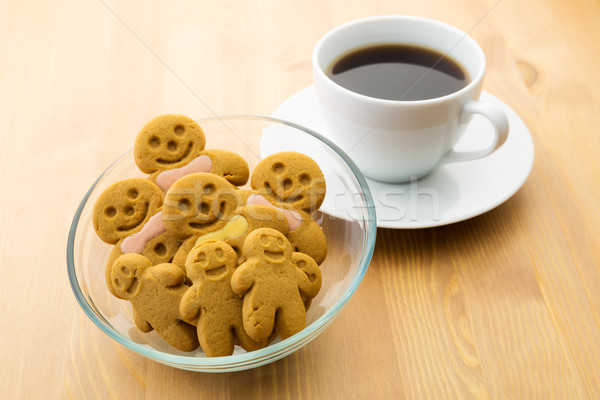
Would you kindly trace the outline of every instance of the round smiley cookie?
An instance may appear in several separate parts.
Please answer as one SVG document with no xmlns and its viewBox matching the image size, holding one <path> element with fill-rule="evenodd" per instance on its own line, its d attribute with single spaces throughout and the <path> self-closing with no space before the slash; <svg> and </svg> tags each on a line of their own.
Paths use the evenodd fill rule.
<svg viewBox="0 0 600 400">
<path fill-rule="evenodd" d="M 286 208 L 291 208 L 309 213 L 316 211 L 321 205 L 325 197 L 326 189 L 324 176 L 319 167 L 313 159 L 303 154 L 295 152 L 280 152 L 267 157 L 260 162 L 253 171 L 251 179 L 251 186 L 270 201 Z"/>
<path fill-rule="evenodd" d="M 135 161 L 141 171 L 150 174 L 149 178 L 165 192 L 178 179 L 191 173 L 202 172 L 212 173 L 221 176 L 234 185 L 243 185 L 247 182 L 249 175 L 248 163 L 239 155 L 231 151 L 215 149 L 208 150 L 204 149 L 206 142 L 204 132 L 197 122 L 183 115 L 167 114 L 156 117 L 145 125 L 137 136 L 134 147 L 134 155 Z"/>
<path fill-rule="evenodd" d="M 141 171 L 149 174 L 183 166 L 187 164 L 200 155 L 206 144 L 204 132 L 194 120 L 182 115 L 166 114 L 157 117 L 148 122 L 138 134 L 134 146 L 134 159 Z"/>
<path fill-rule="evenodd" d="M 113 244 L 141 230 L 148 220 L 159 211 L 163 200 L 163 194 L 158 186 L 146 179 L 140 178 L 133 178 L 120 181 L 108 187 L 98 198 L 94 206 L 93 215 L 93 227 L 100 238 L 106 243 Z"/>
<path fill-rule="evenodd" d="M 209 173 L 195 173 L 181 178 L 174 183 L 166 193 L 162 213 L 163 223 L 167 231 L 179 239 L 185 239 L 191 236 L 200 236 L 221 229 L 228 221 L 227 216 L 231 216 L 240 204 L 239 190 L 223 178 Z"/>
<path fill-rule="evenodd" d="M 325 197 L 326 189 L 324 176 L 320 168 L 313 159 L 301 153 L 291 152 L 280 152 L 265 158 L 256 166 L 251 178 L 251 185 L 257 194 L 249 197 L 248 204 L 266 204 L 267 201 L 274 206 L 288 211 L 286 215 L 290 223 L 290 228 L 287 237 L 292 244 L 295 251 L 301 252 L 310 256 L 320 265 L 324 260 L 327 254 L 327 242 L 324 233 L 312 215 L 321 205 Z"/>
</svg>

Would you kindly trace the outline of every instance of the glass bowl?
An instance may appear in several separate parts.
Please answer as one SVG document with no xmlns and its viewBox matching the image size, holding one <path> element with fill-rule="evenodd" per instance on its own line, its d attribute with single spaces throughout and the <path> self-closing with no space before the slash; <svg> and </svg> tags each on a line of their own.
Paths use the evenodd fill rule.
<svg viewBox="0 0 600 400">
<path fill-rule="evenodd" d="M 331 323 L 354 293 L 368 268 L 374 248 L 376 233 L 376 215 L 372 197 L 364 177 L 356 166 L 340 148 L 315 132 L 295 124 L 271 118 L 252 116 L 229 116 L 198 120 L 206 135 L 206 148 L 227 149 L 243 156 L 248 162 L 251 172 L 260 159 L 279 151 L 296 151 L 304 153 L 313 158 L 324 172 L 327 188 L 325 201 L 316 216 L 328 239 L 328 256 L 321 266 L 322 287 L 306 314 L 307 326 L 302 331 L 284 340 L 277 339 L 265 348 L 248 353 L 236 345 L 233 355 L 222 357 L 206 357 L 201 349 L 190 353 L 181 352 L 171 347 L 154 332 L 142 333 L 134 325 L 130 303 L 113 296 L 106 286 L 104 275 L 106 262 L 112 247 L 98 239 L 92 225 L 92 211 L 96 199 L 109 185 L 122 179 L 147 176 L 137 169 L 131 149 L 113 162 L 92 185 L 83 198 L 75 214 L 68 237 L 67 254 L 68 273 L 72 289 L 82 309 L 97 326 L 113 339 L 142 356 L 170 366 L 188 370 L 206 372 L 227 372 L 252 368 L 272 362 L 290 354 L 308 343 L 318 335 Z M 132 142 L 137 132 L 132 134 Z"/>
</svg>

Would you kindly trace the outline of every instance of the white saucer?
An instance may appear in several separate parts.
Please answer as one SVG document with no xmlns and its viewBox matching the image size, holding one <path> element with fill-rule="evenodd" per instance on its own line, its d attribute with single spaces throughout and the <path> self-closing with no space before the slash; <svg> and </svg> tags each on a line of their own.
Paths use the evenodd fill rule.
<svg viewBox="0 0 600 400">
<path fill-rule="evenodd" d="M 525 182 L 532 168 L 534 157 L 533 143 L 527 126 L 513 110 L 497 98 L 484 91 L 479 99 L 495 103 L 502 107 L 508 116 L 510 127 L 509 139 L 492 155 L 478 160 L 445 164 L 429 175 L 416 181 L 402 184 L 389 184 L 366 178 L 375 202 L 378 227 L 402 229 L 434 227 L 461 221 L 481 214 L 494 208 L 510 198 Z M 314 87 L 310 86 L 293 95 L 278 107 L 272 117 L 296 123 L 311 129 L 325 137 L 332 140 L 320 113 Z M 492 130 L 483 117 L 475 116 L 472 120 L 463 137 L 455 148 L 462 151 L 477 150 L 485 147 L 487 137 L 479 132 Z M 276 151 L 279 144 L 270 143 L 262 147 L 262 151 L 270 154 Z M 301 143 L 286 143 L 284 147 L 301 148 Z M 329 195 L 330 186 L 328 181 L 327 191 Z M 324 212 L 331 212 L 322 207 Z M 321 169 L 328 167 L 321 165 Z M 336 190 L 335 186 L 330 189 Z"/>
</svg>

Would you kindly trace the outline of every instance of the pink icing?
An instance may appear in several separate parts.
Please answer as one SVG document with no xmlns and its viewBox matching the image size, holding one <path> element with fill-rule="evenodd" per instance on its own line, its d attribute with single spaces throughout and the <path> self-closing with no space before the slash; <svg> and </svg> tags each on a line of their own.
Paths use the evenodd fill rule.
<svg viewBox="0 0 600 400">
<path fill-rule="evenodd" d="M 299 228 L 302 222 L 302 216 L 298 213 L 294 211 L 281 208 L 277 207 L 271 203 L 264 197 L 261 195 L 254 194 L 249 196 L 247 202 L 248 205 L 267 205 L 282 211 L 288 222 L 290 232 Z"/>
<path fill-rule="evenodd" d="M 182 177 L 193 173 L 202 172 L 211 172 L 212 168 L 212 161 L 210 157 L 206 155 L 200 155 L 186 165 L 179 168 L 170 169 L 162 172 L 157 176 L 156 181 L 157 185 L 164 191 L 168 190 L 173 183 Z"/>
<path fill-rule="evenodd" d="M 148 241 L 162 233 L 167 232 L 162 221 L 162 212 L 159 212 L 148 219 L 142 230 L 125 238 L 121 244 L 121 249 L 123 253 L 135 253 L 142 254 L 145 247 Z"/>
</svg>

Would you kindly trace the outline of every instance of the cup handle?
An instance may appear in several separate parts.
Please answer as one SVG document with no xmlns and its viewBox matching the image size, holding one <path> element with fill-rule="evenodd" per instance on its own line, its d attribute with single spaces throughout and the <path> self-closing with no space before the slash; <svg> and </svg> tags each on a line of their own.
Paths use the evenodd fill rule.
<svg viewBox="0 0 600 400">
<path fill-rule="evenodd" d="M 474 100 L 470 100 L 463 105 L 459 119 L 459 123 L 466 123 L 473 114 L 479 114 L 486 117 L 491 124 L 494 131 L 494 139 L 488 148 L 482 150 L 465 152 L 458 152 L 452 149 L 448 151 L 440 163 L 447 163 L 472 160 L 484 157 L 492 153 L 496 150 L 507 140 L 509 129 L 509 124 L 507 116 L 504 112 L 498 105 L 487 102 Z"/>
</svg>

